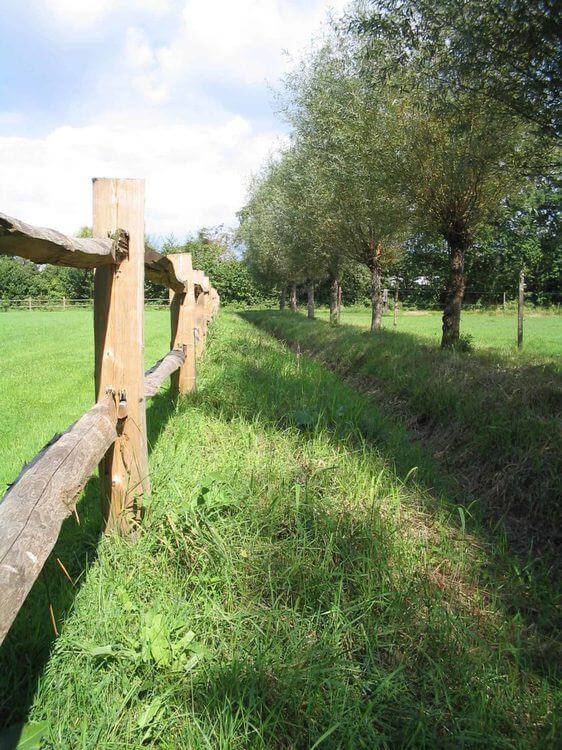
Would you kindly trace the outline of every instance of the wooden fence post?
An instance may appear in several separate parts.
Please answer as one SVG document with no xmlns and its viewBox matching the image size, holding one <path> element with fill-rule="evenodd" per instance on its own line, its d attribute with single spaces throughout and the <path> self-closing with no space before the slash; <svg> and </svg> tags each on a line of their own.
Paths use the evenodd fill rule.
<svg viewBox="0 0 562 750">
<path fill-rule="evenodd" d="M 399 293 L 398 289 L 398 285 L 396 285 L 394 295 L 393 317 L 393 324 L 395 328 L 397 325 L 398 299 L 398 295 Z"/>
<path fill-rule="evenodd" d="M 100 482 L 106 529 L 117 529 L 123 532 L 130 531 L 139 519 L 143 494 L 149 491 L 143 356 L 144 290 L 144 180 L 103 178 L 93 180 L 93 236 L 106 238 L 120 229 L 128 233 L 128 253 L 118 266 L 102 266 L 96 269 L 94 279 L 95 384 L 97 401 L 102 400 L 109 391 L 120 402 L 118 436 L 100 464 Z"/>
<path fill-rule="evenodd" d="M 180 254 L 168 254 L 167 257 L 173 264 L 177 277 L 185 280 L 185 291 L 181 293 L 170 289 L 171 341 L 170 349 L 182 349 L 185 354 L 185 360 L 183 364 L 171 377 L 171 390 L 174 395 L 183 395 L 195 390 L 196 386 L 195 318 L 195 302 L 193 273 L 191 256 L 188 252 Z"/>
<path fill-rule="evenodd" d="M 384 313 L 388 313 L 389 309 L 389 301 L 388 288 L 384 288 L 386 289 L 383 289 L 383 311 Z"/>
<path fill-rule="evenodd" d="M 522 271 L 521 269 L 519 279 L 518 302 L 518 335 L 517 340 L 518 348 L 522 348 L 523 342 L 523 321 L 524 299 L 525 278 L 523 269 Z"/>
</svg>

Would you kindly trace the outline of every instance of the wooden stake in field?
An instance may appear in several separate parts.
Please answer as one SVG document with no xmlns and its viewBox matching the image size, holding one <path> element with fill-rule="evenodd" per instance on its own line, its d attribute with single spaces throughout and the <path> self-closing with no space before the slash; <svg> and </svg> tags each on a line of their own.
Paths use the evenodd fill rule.
<svg viewBox="0 0 562 750">
<path fill-rule="evenodd" d="M 195 390 L 196 386 L 195 318 L 195 302 L 193 272 L 191 255 L 187 253 L 180 254 L 168 254 L 167 258 L 173 263 L 177 278 L 185 279 L 185 292 L 170 291 L 171 341 L 170 349 L 181 349 L 185 354 L 185 360 L 181 367 L 171 377 L 171 390 L 174 395 L 184 395 Z"/>
<path fill-rule="evenodd" d="M 115 528 L 123 532 L 130 531 L 139 519 L 143 495 L 149 491 L 143 356 L 144 289 L 144 181 L 131 179 L 93 179 L 93 237 L 107 238 L 119 229 L 128 233 L 128 255 L 116 266 L 103 266 L 96 269 L 94 279 L 95 383 L 97 401 L 103 399 L 109 391 L 119 403 L 120 420 L 117 439 L 100 464 L 100 480 L 103 509 L 107 530 Z"/>
<path fill-rule="evenodd" d="M 396 285 L 394 295 L 393 316 L 393 324 L 395 328 L 397 325 L 398 299 L 398 285 Z"/>
<path fill-rule="evenodd" d="M 523 324 L 524 302 L 525 276 L 523 269 L 522 271 L 521 269 L 519 279 L 518 302 L 518 334 L 517 338 L 518 348 L 522 348 L 523 342 Z"/>
</svg>

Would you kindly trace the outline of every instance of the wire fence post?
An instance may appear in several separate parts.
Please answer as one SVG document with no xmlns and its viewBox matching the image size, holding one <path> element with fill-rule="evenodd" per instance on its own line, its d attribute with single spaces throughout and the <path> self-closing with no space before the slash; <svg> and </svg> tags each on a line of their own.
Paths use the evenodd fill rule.
<svg viewBox="0 0 562 750">
<path fill-rule="evenodd" d="M 518 323 L 517 344 L 519 349 L 521 349 L 523 344 L 523 324 L 524 302 L 525 276 L 522 269 L 519 276 L 518 305 Z"/>
</svg>

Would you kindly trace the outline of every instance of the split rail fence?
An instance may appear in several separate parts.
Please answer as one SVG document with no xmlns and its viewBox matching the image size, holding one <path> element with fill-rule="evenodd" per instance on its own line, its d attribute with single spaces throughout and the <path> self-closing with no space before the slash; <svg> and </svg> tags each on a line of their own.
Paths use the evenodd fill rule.
<svg viewBox="0 0 562 750">
<path fill-rule="evenodd" d="M 218 311 L 221 299 L 203 272 L 193 269 L 190 253 L 163 255 L 144 248 L 144 183 L 141 179 L 93 179 L 93 238 L 72 238 L 53 230 L 34 227 L 0 213 L 0 254 L 20 256 L 36 263 L 94 269 L 95 405 L 64 433 L 54 437 L 22 471 L 0 502 L 0 643 L 2 642 L 59 536 L 63 520 L 73 512 L 81 490 L 99 465 L 100 489 L 106 529 L 130 534 L 139 524 L 143 497 L 150 492 L 146 422 L 146 400 L 154 397 L 169 376 L 173 396 L 185 395 L 196 388 L 196 360 L 204 350 L 208 326 Z M 169 289 L 171 326 L 170 352 L 144 373 L 144 277 Z"/>
</svg>

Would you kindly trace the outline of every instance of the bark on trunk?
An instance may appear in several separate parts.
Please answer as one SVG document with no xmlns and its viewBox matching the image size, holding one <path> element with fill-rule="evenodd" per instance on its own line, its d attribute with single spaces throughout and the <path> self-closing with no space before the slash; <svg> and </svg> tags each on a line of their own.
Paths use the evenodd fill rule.
<svg viewBox="0 0 562 750">
<path fill-rule="evenodd" d="M 298 308 L 297 299 L 297 285 L 292 283 L 291 287 L 290 300 L 291 311 L 296 312 Z"/>
<path fill-rule="evenodd" d="M 314 281 L 308 281 L 307 286 L 307 315 L 309 319 L 315 319 L 315 311 L 314 288 Z"/>
<path fill-rule="evenodd" d="M 337 279 L 332 277 L 330 285 L 330 323 L 333 325 L 337 325 L 339 322 L 338 305 L 338 289 L 339 287 Z"/>
<path fill-rule="evenodd" d="M 381 330 L 382 314 L 381 281 L 381 271 L 379 262 L 377 257 L 375 257 L 372 264 L 371 271 L 371 304 L 372 308 L 371 331 L 372 333 L 376 333 Z"/>
<path fill-rule="evenodd" d="M 338 281 L 338 322 L 340 317 L 340 316 L 342 308 L 342 287 L 340 283 Z"/>
<path fill-rule="evenodd" d="M 442 333 L 441 348 L 448 348 L 454 347 L 459 342 L 461 309 L 465 290 L 464 267 L 464 261 L 465 247 L 463 243 L 457 240 L 449 240 L 450 273 L 446 289 L 446 298 L 442 321 Z"/>
<path fill-rule="evenodd" d="M 279 293 L 279 308 L 281 311 L 285 310 L 286 304 L 286 290 L 284 287 Z"/>
<path fill-rule="evenodd" d="M 524 272 L 525 271 L 521 270 L 519 279 L 518 300 L 518 348 L 521 349 L 523 345 L 523 325 L 524 303 L 525 277 Z"/>
</svg>

